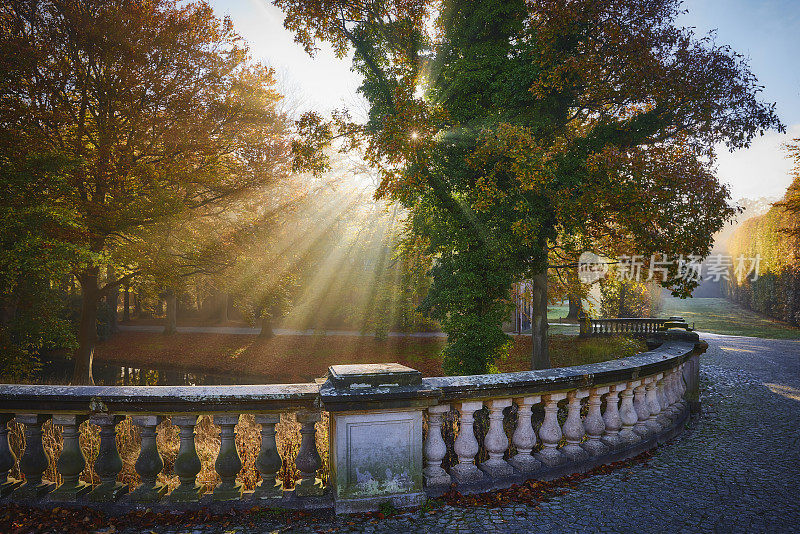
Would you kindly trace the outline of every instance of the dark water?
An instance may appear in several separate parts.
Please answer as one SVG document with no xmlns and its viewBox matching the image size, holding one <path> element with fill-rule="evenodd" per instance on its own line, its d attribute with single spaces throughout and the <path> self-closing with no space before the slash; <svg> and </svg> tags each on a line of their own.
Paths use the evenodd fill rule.
<svg viewBox="0 0 800 534">
<path fill-rule="evenodd" d="M 95 360 L 92 367 L 94 380 L 96 385 L 222 385 L 245 384 L 269 384 L 283 382 L 267 376 L 226 373 L 215 373 L 202 370 L 161 366 L 145 368 Z M 42 368 L 31 380 L 35 382 L 54 384 L 67 384 L 71 380 L 73 371 L 73 363 L 71 359 L 58 356 L 49 356 L 42 361 Z"/>
</svg>

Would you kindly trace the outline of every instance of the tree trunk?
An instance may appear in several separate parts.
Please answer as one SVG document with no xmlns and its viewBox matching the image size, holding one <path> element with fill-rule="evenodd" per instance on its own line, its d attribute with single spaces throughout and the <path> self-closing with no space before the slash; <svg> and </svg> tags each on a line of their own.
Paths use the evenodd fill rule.
<svg viewBox="0 0 800 534">
<path fill-rule="evenodd" d="M 175 334 L 177 331 L 176 325 L 177 321 L 177 302 L 175 290 L 169 289 L 165 293 L 166 305 L 166 320 L 164 334 Z"/>
<path fill-rule="evenodd" d="M 219 295 L 219 311 L 218 322 L 223 323 L 228 322 L 229 318 L 228 309 L 229 311 L 229 303 L 230 299 L 229 297 L 229 293 L 225 292 L 221 292 Z"/>
<path fill-rule="evenodd" d="M 274 333 L 272 325 L 272 317 L 268 313 L 263 313 L 261 317 L 261 329 L 259 335 L 260 338 L 270 338 L 274 336 Z"/>
<path fill-rule="evenodd" d="M 123 321 L 126 322 L 130 321 L 130 284 L 126 283 L 125 285 L 123 299 Z"/>
<path fill-rule="evenodd" d="M 117 312 L 119 300 L 119 285 L 114 285 L 113 287 L 109 287 L 106 297 L 106 302 L 109 307 L 111 312 L 110 331 L 113 334 L 119 331 L 117 323 L 118 323 L 118 319 Z M 116 282 L 116 275 L 114 267 L 110 263 L 107 267 L 107 284 L 111 284 Z"/>
<path fill-rule="evenodd" d="M 569 308 L 568 312 L 567 319 L 573 319 L 577 320 L 579 318 L 579 314 L 582 308 L 582 303 L 580 297 L 571 293 L 568 297 Z"/>
<path fill-rule="evenodd" d="M 548 301 L 547 294 L 547 266 L 542 271 L 533 276 L 532 280 L 533 286 L 531 308 L 532 308 L 531 325 L 532 346 L 531 369 L 550 369 L 547 312 Z"/>
<path fill-rule="evenodd" d="M 140 316 L 141 312 L 141 308 L 140 297 L 139 293 L 135 293 L 133 297 L 134 297 L 134 314 L 137 318 Z"/>
<path fill-rule="evenodd" d="M 78 330 L 78 347 L 73 356 L 74 361 L 73 384 L 93 384 L 92 366 L 93 354 L 97 339 L 97 310 L 100 297 L 97 277 L 98 267 L 90 267 L 80 277 L 82 304 L 80 322 Z"/>
</svg>

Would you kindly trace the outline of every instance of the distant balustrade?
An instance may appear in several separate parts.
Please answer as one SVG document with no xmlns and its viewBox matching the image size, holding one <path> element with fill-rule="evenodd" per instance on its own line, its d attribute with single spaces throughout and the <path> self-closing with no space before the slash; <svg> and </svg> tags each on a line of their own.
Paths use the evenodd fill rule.
<svg viewBox="0 0 800 534">
<path fill-rule="evenodd" d="M 580 336 L 589 336 L 620 335 L 645 336 L 666 331 L 671 328 L 682 329 L 688 331 L 692 330 L 683 318 L 679 317 L 659 318 L 591 318 L 585 317 L 580 320 Z"/>
<path fill-rule="evenodd" d="M 415 505 L 456 485 L 463 493 L 503 487 L 532 478 L 549 479 L 636 455 L 675 435 L 683 427 L 697 384 L 697 359 L 706 347 L 693 333 L 685 333 L 644 354 L 590 365 L 494 375 L 423 378 L 416 371 L 400 366 L 340 366 L 361 369 L 358 373 L 333 372 L 325 384 L 243 386 L 99 386 L 0 385 L 0 498 L 58 503 L 115 503 L 120 506 L 163 506 L 180 508 L 185 503 L 255 501 L 285 507 L 335 506 L 338 512 L 371 509 L 389 499 L 401 506 Z M 255 465 L 260 477 L 254 491 L 244 491 L 241 481 L 242 461 L 236 443 L 240 415 L 251 414 L 259 427 Z M 209 416 L 219 428 L 219 451 L 212 464 L 220 480 L 214 488 L 197 483 L 203 466 L 195 444 L 195 430 L 201 416 Z M 134 467 L 141 483 L 132 488 L 119 481 L 123 465 L 117 445 L 117 428 L 126 417 L 137 428 L 141 446 Z M 284 487 L 278 478 L 287 461 L 277 446 L 276 429 L 282 415 L 297 420 L 299 449 L 293 461 L 299 474 L 292 487 Z M 159 426 L 166 417 L 178 428 L 178 451 L 171 469 L 180 481 L 171 491 L 158 479 L 165 467 L 157 437 Z M 85 422 L 99 429 L 100 438 L 93 469 L 99 478 L 91 484 L 80 480 L 88 455 L 79 441 L 79 426 Z M 48 480 L 44 475 L 51 463 L 41 429 L 47 421 L 61 430 L 63 442 L 55 463 L 59 480 Z M 8 443 L 8 425 L 14 421 L 24 427 L 25 447 L 17 459 Z M 328 472 L 321 478 L 322 459 L 317 446 L 318 431 L 328 433 Z M 457 421 L 453 440 L 444 427 Z M 319 424 L 323 410 L 329 411 L 325 428 Z M 18 467 L 22 481 L 9 476 Z"/>
</svg>

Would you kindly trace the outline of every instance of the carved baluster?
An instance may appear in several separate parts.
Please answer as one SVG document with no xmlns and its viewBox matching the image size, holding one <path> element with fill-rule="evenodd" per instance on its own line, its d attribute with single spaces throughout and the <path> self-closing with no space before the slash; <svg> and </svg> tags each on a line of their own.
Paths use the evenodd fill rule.
<svg viewBox="0 0 800 534">
<path fill-rule="evenodd" d="M 216 425 L 220 426 L 220 449 L 215 464 L 215 469 L 221 480 L 213 491 L 213 499 L 222 501 L 240 499 L 243 491 L 241 482 L 236 481 L 236 477 L 243 466 L 236 447 L 235 438 L 235 427 L 239 419 L 239 415 L 214 415 L 213 420 Z"/>
<path fill-rule="evenodd" d="M 86 460 L 81 448 L 79 438 L 80 434 L 79 430 L 80 424 L 88 418 L 84 415 L 54 415 L 52 421 L 54 425 L 62 426 L 63 447 L 57 463 L 57 469 L 62 477 L 62 484 L 50 494 L 50 499 L 56 501 L 74 501 L 91 490 L 91 485 L 78 480 L 86 465 Z"/>
<path fill-rule="evenodd" d="M 639 384 L 634 390 L 634 406 L 637 416 L 637 422 L 634 427 L 634 431 L 643 438 L 650 436 L 653 432 L 648 427 L 646 423 L 649 416 L 649 410 L 646 399 L 646 389 L 647 379 L 641 379 Z"/>
<path fill-rule="evenodd" d="M 622 440 L 620 439 L 619 432 L 622 427 L 622 421 L 620 417 L 619 406 L 619 393 L 625 389 L 627 384 L 623 383 L 610 386 L 606 398 L 606 408 L 603 414 L 604 430 L 601 440 L 608 448 L 609 452 L 619 448 L 622 444 Z"/>
<path fill-rule="evenodd" d="M 141 479 L 140 485 L 129 495 L 133 502 L 156 502 L 167 492 L 167 485 L 157 483 L 157 478 L 164 466 L 162 458 L 158 450 L 156 428 L 162 419 L 160 416 L 149 415 L 132 417 L 132 423 L 140 428 L 141 443 L 140 451 L 135 464 L 135 468 Z"/>
<path fill-rule="evenodd" d="M 480 469 L 489 475 L 494 478 L 508 476 L 513 474 L 513 467 L 502 458 L 509 444 L 503 425 L 503 410 L 511 406 L 513 400 L 509 399 L 496 399 L 488 402 L 489 416 L 489 428 L 484 440 L 484 445 L 490 458 L 480 465 Z"/>
<path fill-rule="evenodd" d="M 669 405 L 666 392 L 668 380 L 669 371 L 659 375 L 656 385 L 656 393 L 660 409 L 657 421 L 661 427 L 665 429 L 671 426 L 672 422 L 670 414 L 668 410 L 669 409 Z"/>
<path fill-rule="evenodd" d="M 116 439 L 116 426 L 125 417 L 108 414 L 98 414 L 90 416 L 90 422 L 100 427 L 100 443 L 97 457 L 94 466 L 101 482 L 88 495 L 89 500 L 95 502 L 104 502 L 115 501 L 122 495 L 128 491 L 128 486 L 117 481 L 117 476 L 122 470 L 123 464 L 117 448 Z"/>
<path fill-rule="evenodd" d="M 678 377 L 678 373 L 676 369 L 672 369 L 668 377 L 667 387 L 666 391 L 667 399 L 669 405 L 668 412 L 672 420 L 678 419 L 679 411 L 677 402 L 678 400 L 677 381 Z"/>
<path fill-rule="evenodd" d="M 21 485 L 23 481 L 9 477 L 9 472 L 16 464 L 16 457 L 11 449 L 9 442 L 9 434 L 8 423 L 15 418 L 13 414 L 0 414 L 0 497 L 3 497 Z"/>
<path fill-rule="evenodd" d="M 589 394 L 589 390 L 578 390 L 567 393 L 568 407 L 568 414 L 563 426 L 563 433 L 566 443 L 561 451 L 566 458 L 573 462 L 577 462 L 587 460 L 589 455 L 580 445 L 585 433 L 585 428 L 581 419 L 581 399 L 586 398 Z"/>
<path fill-rule="evenodd" d="M 280 414 L 255 415 L 255 422 L 261 425 L 261 446 L 259 454 L 256 459 L 256 467 L 262 479 L 256 487 L 253 495 L 253 499 L 268 499 L 279 498 L 283 496 L 283 484 L 276 477 L 282 465 L 282 461 L 277 448 L 275 425 L 280 422 Z"/>
<path fill-rule="evenodd" d="M 442 435 L 442 425 L 444 415 L 450 411 L 450 404 L 445 404 L 431 407 L 427 409 L 428 415 L 428 430 L 424 447 L 425 463 L 426 467 L 423 470 L 424 480 L 426 487 L 439 486 L 449 486 L 451 482 L 451 477 L 442 467 L 442 462 L 447 453 L 446 444 Z"/>
<path fill-rule="evenodd" d="M 301 424 L 301 445 L 295 463 L 301 475 L 301 480 L 296 483 L 295 490 L 295 496 L 315 496 L 322 495 L 324 491 L 321 480 L 316 478 L 316 472 L 321 466 L 321 459 L 317 449 L 315 437 L 315 423 L 321 420 L 321 413 L 317 411 L 301 411 L 296 414 L 297 421 Z"/>
<path fill-rule="evenodd" d="M 678 368 L 676 383 L 677 382 L 678 399 L 677 402 L 679 409 L 679 413 L 683 412 L 687 408 L 688 404 L 684 397 L 687 390 L 686 386 L 686 382 L 684 376 L 684 371 L 687 363 L 682 363 Z"/>
<path fill-rule="evenodd" d="M 589 390 L 589 394 L 587 402 L 588 408 L 587 414 L 584 422 L 584 426 L 587 436 L 587 441 L 581 445 L 591 456 L 598 456 L 607 452 L 608 448 L 601 440 L 602 435 L 605 429 L 605 424 L 601 412 L 601 396 L 609 392 L 609 386 L 604 387 L 594 388 Z"/>
<path fill-rule="evenodd" d="M 532 423 L 532 406 L 539 403 L 542 397 L 538 396 L 525 397 L 516 399 L 516 403 L 518 407 L 518 412 L 516 428 L 511 441 L 518 452 L 508 461 L 512 466 L 524 473 L 531 473 L 541 468 L 541 462 L 534 458 L 531 453 L 536 443 L 536 435 Z"/>
<path fill-rule="evenodd" d="M 474 412 L 482 408 L 483 403 L 479 401 L 461 402 L 459 409 L 461 414 L 460 429 L 459 433 L 454 442 L 454 451 L 458 458 L 458 463 L 451 468 L 451 475 L 456 483 L 469 483 L 483 478 L 483 473 L 475 466 L 474 461 L 475 457 L 479 451 L 479 445 L 475 437 L 474 430 Z"/>
<path fill-rule="evenodd" d="M 656 435 L 660 433 L 663 427 L 657 422 L 657 418 L 660 413 L 660 406 L 657 394 L 657 382 L 663 375 L 655 375 L 647 378 L 646 385 L 646 395 L 645 399 L 648 407 L 649 415 L 645 424 L 652 434 Z"/>
<path fill-rule="evenodd" d="M 542 443 L 542 449 L 536 454 L 536 458 L 543 464 L 550 467 L 556 466 L 560 464 L 564 461 L 564 457 L 557 447 L 562 435 L 561 429 L 558 423 L 557 413 L 558 409 L 557 402 L 566 398 L 566 393 L 556 393 L 541 396 L 544 404 L 545 417 L 539 430 L 539 436 Z"/>
<path fill-rule="evenodd" d="M 641 384 L 641 380 L 636 380 L 627 382 L 625 388 L 620 393 L 621 400 L 620 402 L 619 413 L 622 424 L 622 427 L 619 433 L 619 437 L 623 446 L 633 445 L 639 442 L 642 438 L 633 430 L 638 421 L 638 417 L 633 403 L 634 389 Z"/>
<path fill-rule="evenodd" d="M 16 421 L 25 425 L 25 449 L 20 461 L 20 470 L 24 476 L 24 483 L 13 492 L 13 497 L 19 499 L 32 499 L 40 497 L 54 489 L 56 484 L 48 480 L 43 480 L 43 474 L 49 465 L 49 457 L 43 446 L 42 437 L 42 425 L 50 419 L 50 415 L 30 414 L 16 414 Z"/>
<path fill-rule="evenodd" d="M 172 491 L 168 498 L 175 502 L 193 502 L 199 500 L 204 491 L 204 487 L 198 484 L 196 480 L 202 466 L 196 451 L 195 440 L 195 428 L 198 419 L 197 415 L 171 416 L 172 424 L 179 427 L 180 435 L 180 444 L 173 471 L 178 475 L 180 483 L 178 487 Z"/>
</svg>

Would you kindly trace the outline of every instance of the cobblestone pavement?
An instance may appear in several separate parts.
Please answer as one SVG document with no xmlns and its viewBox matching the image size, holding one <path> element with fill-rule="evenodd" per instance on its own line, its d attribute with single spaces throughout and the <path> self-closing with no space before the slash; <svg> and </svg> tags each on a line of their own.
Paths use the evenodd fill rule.
<svg viewBox="0 0 800 534">
<path fill-rule="evenodd" d="M 573 489 L 536 507 L 510 505 L 498 508 L 441 506 L 432 511 L 418 511 L 376 520 L 348 517 L 324 519 L 315 523 L 271 524 L 267 519 L 255 529 L 216 529 L 212 524 L 192 531 L 167 531 L 175 534 L 217 532 L 351 532 L 400 534 L 406 532 L 464 533 L 606 532 L 800 532 L 800 342 L 708 335 L 709 349 L 701 361 L 703 415 L 690 425 L 690 430 L 658 451 L 646 466 L 641 464 L 585 479 Z"/>
</svg>

